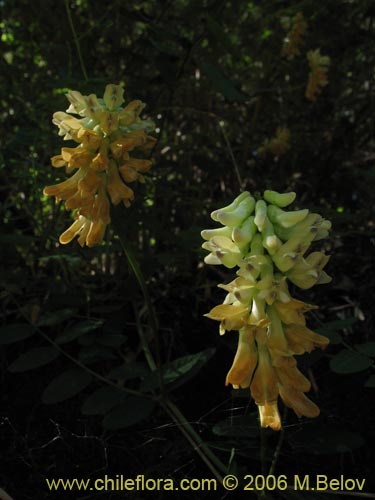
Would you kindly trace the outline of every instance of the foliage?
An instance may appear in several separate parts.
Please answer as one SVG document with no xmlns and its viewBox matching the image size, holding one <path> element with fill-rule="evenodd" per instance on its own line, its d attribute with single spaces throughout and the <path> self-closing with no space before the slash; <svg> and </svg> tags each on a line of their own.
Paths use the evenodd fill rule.
<svg viewBox="0 0 375 500">
<path fill-rule="evenodd" d="M 2 397 L 1 423 L 4 457 L 1 467 L 0 483 L 18 499 L 50 498 L 43 478 L 145 473 L 148 477 L 208 477 L 210 473 L 153 397 L 139 398 L 139 390 L 152 397 L 157 377 L 150 376 L 138 331 L 142 331 L 153 353 L 159 352 L 167 389 L 210 448 L 237 473 L 261 472 L 260 441 L 265 449 L 263 459 L 269 469 L 279 437 L 271 432 L 261 437 L 248 391 L 232 393 L 223 383 L 237 341 L 233 335 L 219 340 L 215 325 L 201 316 L 220 300 L 219 279 L 229 281 L 231 274 L 202 265 L 200 230 L 208 225 L 210 211 L 226 204 L 245 189 L 254 193 L 269 189 L 297 192 L 300 206 L 322 214 L 333 222 L 333 236 L 326 248 L 332 256 L 328 269 L 335 281 L 323 289 L 305 292 L 302 299 L 322 306 L 311 315 L 312 327 L 332 340 L 327 350 L 303 358 L 302 369 L 312 382 L 314 396 L 323 412 L 316 423 L 284 413 L 285 437 L 276 465 L 276 474 L 325 474 L 336 477 L 348 469 L 353 477 L 369 477 L 366 489 L 371 492 L 370 473 L 374 457 L 373 446 L 374 432 L 368 403 L 374 392 L 374 228 L 375 151 L 374 130 L 374 4 L 368 0 L 339 2 L 332 0 L 318 3 L 311 0 L 247 2 L 215 0 L 144 0 L 137 2 L 75 0 L 53 3 L 17 1 L 2 1 L 0 81 L 1 116 L 0 157 L 2 230 L 0 236 L 1 260 L 1 291 Z M 66 107 L 65 92 L 76 89 L 101 96 L 107 83 L 125 82 L 128 99 L 140 99 L 148 104 L 142 117 L 156 121 L 158 142 L 152 153 L 154 165 L 143 185 L 138 186 L 136 202 L 118 216 L 146 280 L 159 325 L 159 347 L 150 327 L 149 317 L 139 285 L 122 254 L 120 240 L 111 233 L 103 245 L 83 250 L 74 243 L 61 248 L 57 240 L 70 218 L 64 207 L 43 195 L 43 186 L 62 180 L 49 163 L 62 144 L 51 122 L 52 113 Z M 326 85 L 320 87 L 315 102 L 305 98 L 310 69 L 307 53 L 318 50 L 329 59 Z M 287 30 L 300 11 L 307 26 L 294 57 L 281 54 Z M 320 455 L 330 457 L 322 469 Z"/>
</svg>

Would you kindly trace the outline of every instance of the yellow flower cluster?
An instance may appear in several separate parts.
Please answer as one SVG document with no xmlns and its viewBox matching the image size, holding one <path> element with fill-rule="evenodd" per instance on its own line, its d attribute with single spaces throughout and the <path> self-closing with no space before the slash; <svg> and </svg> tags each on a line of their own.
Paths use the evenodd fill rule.
<svg viewBox="0 0 375 500">
<path fill-rule="evenodd" d="M 213 308 L 206 316 L 220 322 L 220 335 L 230 330 L 239 330 L 238 348 L 233 364 L 226 377 L 226 385 L 231 384 L 236 388 L 250 388 L 251 394 L 259 409 L 261 426 L 278 430 L 282 427 L 277 405 L 278 396 L 300 416 L 316 417 L 319 413 L 319 408 L 303 394 L 310 390 L 310 382 L 297 368 L 294 356 L 309 352 L 316 347 L 326 348 L 329 339 L 310 330 L 306 325 L 305 313 L 317 307 L 291 297 L 288 288 L 288 280 L 304 290 L 318 284 L 328 283 L 331 279 L 323 269 L 330 258 L 323 253 L 314 251 L 306 255 L 311 243 L 328 236 L 331 224 L 320 216 L 307 210 L 287 211 L 283 209 L 295 200 L 295 192 L 279 193 L 267 190 L 258 202 L 247 192 L 243 192 L 228 206 L 213 212 L 210 217 L 224 227 L 202 231 L 203 248 L 210 252 L 205 258 L 206 264 L 223 265 L 230 269 L 238 267 L 237 276 L 231 283 L 218 285 L 227 292 L 224 303 Z"/>
<path fill-rule="evenodd" d="M 270 139 L 266 139 L 263 143 L 258 149 L 258 153 L 260 157 L 265 157 L 269 153 L 273 154 L 275 157 L 279 157 L 283 155 L 287 152 L 290 147 L 290 130 L 286 127 L 278 127 L 274 137 Z"/>
<path fill-rule="evenodd" d="M 282 55 L 291 59 L 292 58 L 300 53 L 299 47 L 300 47 L 303 41 L 303 37 L 306 32 L 307 28 L 307 24 L 305 20 L 302 12 L 298 12 L 295 16 L 292 21 L 289 17 L 282 20 L 282 25 L 289 31 L 284 39 L 281 53 Z"/>
<path fill-rule="evenodd" d="M 66 209 L 74 210 L 75 221 L 59 238 L 60 243 L 65 244 L 71 242 L 74 237 L 78 237 L 78 241 L 81 246 L 92 246 L 101 242 L 104 236 L 105 230 L 110 221 L 110 202 L 116 205 L 122 201 L 127 208 L 134 197 L 134 192 L 127 184 L 137 181 L 144 182 L 143 174 L 151 168 L 152 161 L 130 156 L 134 153 L 150 150 L 154 145 L 156 140 L 147 133 L 155 128 L 153 122 L 140 119 L 140 114 L 145 105 L 139 100 L 132 101 L 123 108 L 123 85 L 108 84 L 102 99 L 93 94 L 84 97 L 79 91 L 71 91 L 66 95 L 70 105 L 66 112 L 56 112 L 53 116 L 53 123 L 58 126 L 60 136 L 78 143 L 78 147 L 62 147 L 61 154 L 51 158 L 52 166 L 58 168 L 65 167 L 67 174 L 74 172 L 72 176 L 59 184 L 45 187 L 43 194 L 53 196 L 64 201 Z M 80 119 L 71 114 L 80 115 Z"/>
<path fill-rule="evenodd" d="M 307 52 L 307 58 L 309 63 L 310 69 L 309 77 L 305 95 L 308 100 L 312 101 L 316 101 L 317 95 L 321 93 L 323 87 L 328 84 L 327 73 L 330 62 L 330 58 L 327 56 L 322 56 L 320 53 L 320 49 L 315 50 Z"/>
</svg>

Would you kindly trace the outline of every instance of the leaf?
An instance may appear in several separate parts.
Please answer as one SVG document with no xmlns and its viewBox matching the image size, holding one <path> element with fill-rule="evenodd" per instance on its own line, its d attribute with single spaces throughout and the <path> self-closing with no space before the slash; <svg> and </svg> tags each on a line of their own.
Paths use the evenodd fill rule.
<svg viewBox="0 0 375 500">
<path fill-rule="evenodd" d="M 120 365 L 114 368 L 109 372 L 108 377 L 113 380 L 120 380 L 124 381 L 129 380 L 136 378 L 145 377 L 149 372 L 148 368 L 145 364 L 135 363 L 131 365 Z"/>
<path fill-rule="evenodd" d="M 61 354 L 58 350 L 52 347 L 39 347 L 28 351 L 17 358 L 8 368 L 9 371 L 14 373 L 21 372 L 34 369 L 45 365 L 51 362 L 57 358 Z"/>
<path fill-rule="evenodd" d="M 115 388 L 111 386 L 106 386 L 98 389 L 89 396 L 84 402 L 81 408 L 82 414 L 87 415 L 94 415 L 105 414 L 108 412 L 126 398 L 127 396 L 125 392 Z"/>
<path fill-rule="evenodd" d="M 178 358 L 172 362 L 162 366 L 163 380 L 166 385 L 173 384 L 174 388 L 184 383 L 198 373 L 198 372 L 207 361 L 212 357 L 215 352 L 215 348 L 210 348 L 195 354 L 185 356 Z M 154 371 L 147 377 L 146 377 L 141 386 L 143 390 L 148 390 L 155 389 L 159 384 L 158 372 Z"/>
<path fill-rule="evenodd" d="M 104 346 L 94 345 L 84 347 L 80 350 L 79 354 L 79 358 L 81 362 L 88 363 L 93 363 L 98 361 L 107 360 L 113 360 L 117 359 L 111 348 Z"/>
<path fill-rule="evenodd" d="M 357 320 L 356 318 L 350 318 L 343 320 L 337 320 L 329 322 L 325 324 L 321 327 L 315 330 L 319 334 L 327 336 L 329 339 L 331 344 L 339 344 L 343 342 L 342 336 L 337 332 L 339 331 L 352 326 Z"/>
<path fill-rule="evenodd" d="M 125 402 L 121 404 L 105 416 L 103 420 L 103 425 L 106 430 L 114 430 L 124 428 L 135 424 L 149 417 L 151 414 L 155 406 L 155 402 L 149 399 L 132 396 L 127 398 Z"/>
<path fill-rule="evenodd" d="M 22 340 L 31 336 L 36 332 L 34 325 L 19 323 L 11 324 L 0 327 L 0 345 L 4 345 L 13 343 Z"/>
<path fill-rule="evenodd" d="M 244 94 L 237 89 L 234 83 L 225 76 L 219 68 L 211 63 L 206 61 L 207 62 L 201 62 L 200 66 L 202 70 L 212 82 L 217 91 L 224 95 L 229 101 L 244 101 L 248 98 Z"/>
<path fill-rule="evenodd" d="M 229 417 L 221 421 L 214 425 L 212 430 L 215 435 L 221 436 L 232 437 L 255 438 L 259 436 L 259 424 L 258 417 L 257 413 L 252 413 L 245 416 L 241 416 Z"/>
<path fill-rule="evenodd" d="M 330 367 L 333 372 L 343 374 L 347 374 L 360 372 L 365 370 L 372 366 L 373 364 L 372 360 L 368 357 L 353 350 L 348 349 L 344 349 L 330 359 Z"/>
<path fill-rule="evenodd" d="M 335 331 L 334 330 L 330 330 L 326 328 L 317 328 L 319 329 L 315 329 L 316 333 L 326 336 L 329 340 L 331 345 L 335 345 L 340 344 L 344 341 L 341 335 Z"/>
<path fill-rule="evenodd" d="M 41 327 L 42 326 L 53 326 L 62 323 L 73 316 L 75 313 L 75 311 L 71 309 L 67 308 L 59 310 L 53 312 L 47 313 L 38 321 L 37 326 Z"/>
<path fill-rule="evenodd" d="M 66 371 L 53 379 L 43 392 L 42 401 L 46 404 L 54 404 L 68 399 L 75 396 L 86 388 L 91 383 L 92 379 L 91 374 L 79 368 L 74 368 Z"/>
<path fill-rule="evenodd" d="M 108 334 L 104 335 L 101 335 L 97 340 L 98 343 L 105 346 L 118 347 L 119 347 L 125 343 L 126 343 L 127 339 L 124 335 L 118 334 Z"/>
<path fill-rule="evenodd" d="M 296 452 L 305 453 L 309 453 L 317 455 L 342 453 L 352 451 L 365 445 L 365 441 L 360 434 L 341 429 L 331 426 L 327 426 L 322 427 L 316 424 L 310 424 L 295 432 L 289 436 L 289 442 Z"/>
<path fill-rule="evenodd" d="M 56 338 L 56 342 L 59 344 L 63 344 L 71 341 L 81 336 L 98 329 L 103 325 L 103 320 L 85 320 L 68 327 L 59 335 Z"/>
<path fill-rule="evenodd" d="M 370 341 L 362 344 L 357 344 L 354 346 L 356 350 L 360 352 L 360 353 L 368 356 L 373 357 L 375 356 L 375 343 L 374 341 Z"/>
<path fill-rule="evenodd" d="M 374 388 L 375 386 L 375 375 L 371 375 L 367 380 L 365 384 L 365 387 Z"/>
</svg>

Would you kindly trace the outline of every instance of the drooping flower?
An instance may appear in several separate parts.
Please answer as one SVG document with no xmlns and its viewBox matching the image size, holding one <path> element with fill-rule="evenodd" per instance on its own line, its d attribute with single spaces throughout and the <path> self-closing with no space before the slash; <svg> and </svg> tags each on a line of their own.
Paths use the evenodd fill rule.
<svg viewBox="0 0 375 500">
<path fill-rule="evenodd" d="M 310 69 L 308 81 L 305 95 L 308 100 L 312 101 L 316 101 L 318 95 L 322 92 L 322 88 L 328 84 L 327 71 L 328 73 L 328 67 L 330 63 L 330 57 L 321 55 L 319 48 L 314 51 L 310 51 L 307 53 L 307 57 Z"/>
<path fill-rule="evenodd" d="M 290 130 L 286 127 L 277 127 L 275 134 L 275 136 L 270 139 L 266 139 L 257 151 L 260 157 L 264 157 L 268 154 L 271 154 L 275 157 L 279 157 L 285 154 L 290 148 Z"/>
<path fill-rule="evenodd" d="M 237 268 L 237 277 L 228 284 L 219 284 L 227 293 L 224 303 L 213 308 L 206 316 L 220 322 L 220 334 L 233 330 L 239 330 L 237 351 L 232 365 L 226 377 L 226 385 L 231 384 L 235 388 L 249 387 L 251 395 L 258 406 L 261 426 L 278 430 L 282 427 L 277 405 L 278 396 L 300 416 L 314 417 L 318 415 L 319 408 L 304 395 L 310 388 L 310 382 L 297 368 L 294 356 L 310 352 L 316 347 L 325 348 L 329 340 L 307 328 L 305 314 L 317 307 L 293 298 L 288 290 L 288 281 L 303 289 L 331 281 L 323 269 L 330 258 L 321 252 L 312 252 L 306 255 L 312 243 L 326 237 L 331 226 L 329 221 L 307 210 L 288 211 L 282 210 L 295 200 L 295 193 L 278 193 L 274 191 L 265 191 L 264 198 L 257 201 L 247 192 L 242 193 L 229 205 L 212 213 L 211 217 L 222 224 L 221 228 L 201 231 L 205 241 L 202 246 L 211 253 L 205 259 L 205 263 L 217 265 L 221 264 L 230 269 Z"/>
<path fill-rule="evenodd" d="M 288 17 L 282 19 L 282 23 L 286 30 L 288 30 L 286 37 L 284 39 L 281 53 L 282 55 L 291 59 L 296 55 L 300 54 L 300 47 L 303 42 L 303 37 L 307 30 L 307 24 L 305 20 L 302 12 L 298 12 L 293 19 Z"/>
<path fill-rule="evenodd" d="M 59 134 L 66 140 L 72 140 L 79 145 L 75 147 L 62 147 L 60 155 L 56 155 L 51 158 L 52 167 L 64 168 L 68 174 L 74 172 L 72 176 L 58 184 L 45 187 L 44 194 L 65 202 L 66 209 L 74 211 L 75 222 L 59 237 L 60 244 L 66 244 L 76 237 L 80 245 L 92 246 L 101 242 L 104 236 L 106 227 L 110 222 L 110 203 L 116 205 L 122 202 L 128 208 L 134 198 L 134 191 L 127 185 L 136 181 L 144 182 L 144 173 L 148 172 L 152 165 L 150 160 L 138 156 L 153 147 L 156 139 L 147 134 L 155 128 L 153 122 L 141 119 L 140 114 L 145 105 L 139 100 L 132 101 L 123 108 L 124 98 L 124 90 L 122 85 L 108 84 L 102 99 L 93 94 L 86 96 L 77 91 L 71 91 L 66 95 L 70 105 L 66 112 L 55 112 L 52 122 L 59 128 Z"/>
</svg>

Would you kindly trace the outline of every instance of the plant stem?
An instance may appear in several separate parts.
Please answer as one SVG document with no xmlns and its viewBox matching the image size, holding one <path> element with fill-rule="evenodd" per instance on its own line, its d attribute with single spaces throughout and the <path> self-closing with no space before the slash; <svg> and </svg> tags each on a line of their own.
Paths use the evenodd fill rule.
<svg viewBox="0 0 375 500">
<path fill-rule="evenodd" d="M 74 357 L 62 348 L 52 339 L 47 335 L 37 326 L 31 323 L 29 319 L 26 315 L 22 313 L 22 315 L 35 329 L 45 340 L 55 348 L 63 355 L 79 367 L 85 371 L 89 373 L 95 378 L 106 384 L 116 388 L 120 391 L 128 393 L 130 395 L 155 400 L 155 396 L 151 395 L 135 390 L 119 386 L 118 384 L 96 372 Z M 13 296 L 12 299 L 17 306 L 20 312 L 21 311 L 21 307 L 17 300 Z"/>
<path fill-rule="evenodd" d="M 145 279 L 137 260 L 134 255 L 126 239 L 122 234 L 115 219 L 114 224 L 120 241 L 121 246 L 129 264 L 138 282 L 144 298 L 149 317 L 150 325 L 156 347 L 156 351 L 157 363 L 155 361 L 147 339 L 142 328 L 138 329 L 142 346 L 146 359 L 151 370 L 152 371 L 158 370 L 159 384 L 162 395 L 165 392 L 164 387 L 160 349 L 159 335 L 157 318 L 152 303 Z"/>
<path fill-rule="evenodd" d="M 174 404 L 170 401 L 167 401 L 163 406 L 166 412 L 176 424 L 178 428 L 190 444 L 195 452 L 197 453 L 213 474 L 218 481 L 222 483 L 223 478 L 213 464 L 212 456 L 215 458 L 215 463 L 220 465 L 220 469 L 226 472 L 226 468 L 209 449 L 196 433 L 189 423 Z"/>
<path fill-rule="evenodd" d="M 283 424 L 282 426 L 278 441 L 273 457 L 271 465 L 269 470 L 268 475 L 273 475 L 275 471 L 276 466 L 281 450 L 284 438 L 285 432 Z M 282 424 L 285 422 L 287 414 L 287 408 L 285 405 L 282 420 Z"/>
<path fill-rule="evenodd" d="M 228 138 L 225 131 L 224 126 L 219 123 L 220 128 L 222 132 L 227 148 L 232 161 L 239 186 L 239 187 L 241 191 L 243 183 L 240 172 L 239 166 L 236 160 L 231 146 Z"/>
<path fill-rule="evenodd" d="M 154 337 L 157 349 L 157 364 L 161 394 L 159 402 L 163 408 L 176 424 L 178 428 L 211 471 L 218 480 L 222 483 L 222 477 L 219 471 L 226 473 L 227 469 L 223 464 L 203 441 L 176 405 L 170 400 L 164 386 L 161 361 L 158 325 L 157 318 L 155 312 L 143 273 L 126 239 L 121 233 L 121 229 L 119 225 L 117 217 L 115 217 L 113 223 L 120 240 L 122 248 L 132 270 L 138 282 L 144 297 L 149 316 L 150 324 Z M 142 328 L 138 329 L 141 340 L 142 347 L 151 370 L 155 370 L 155 362 L 146 336 Z"/>
<path fill-rule="evenodd" d="M 80 63 L 81 69 L 84 76 L 85 81 L 88 81 L 88 77 L 84 62 L 81 51 L 79 42 L 75 28 L 73 22 L 69 5 L 69 0 L 65 0 L 65 5 L 68 19 L 71 30 L 76 47 L 78 56 Z"/>
<path fill-rule="evenodd" d="M 166 403 L 167 406 L 176 417 L 182 426 L 183 424 L 187 431 L 190 435 L 195 441 L 196 445 L 196 450 L 200 449 L 204 451 L 205 456 L 209 458 L 211 462 L 215 464 L 218 469 L 225 474 L 228 470 L 227 468 L 210 449 L 206 444 L 196 432 L 176 405 L 172 401 L 168 400 Z M 214 475 L 218 478 L 217 474 L 217 470 Z M 221 475 L 219 480 L 222 480 Z M 213 470 L 211 465 L 210 469 Z"/>
</svg>

